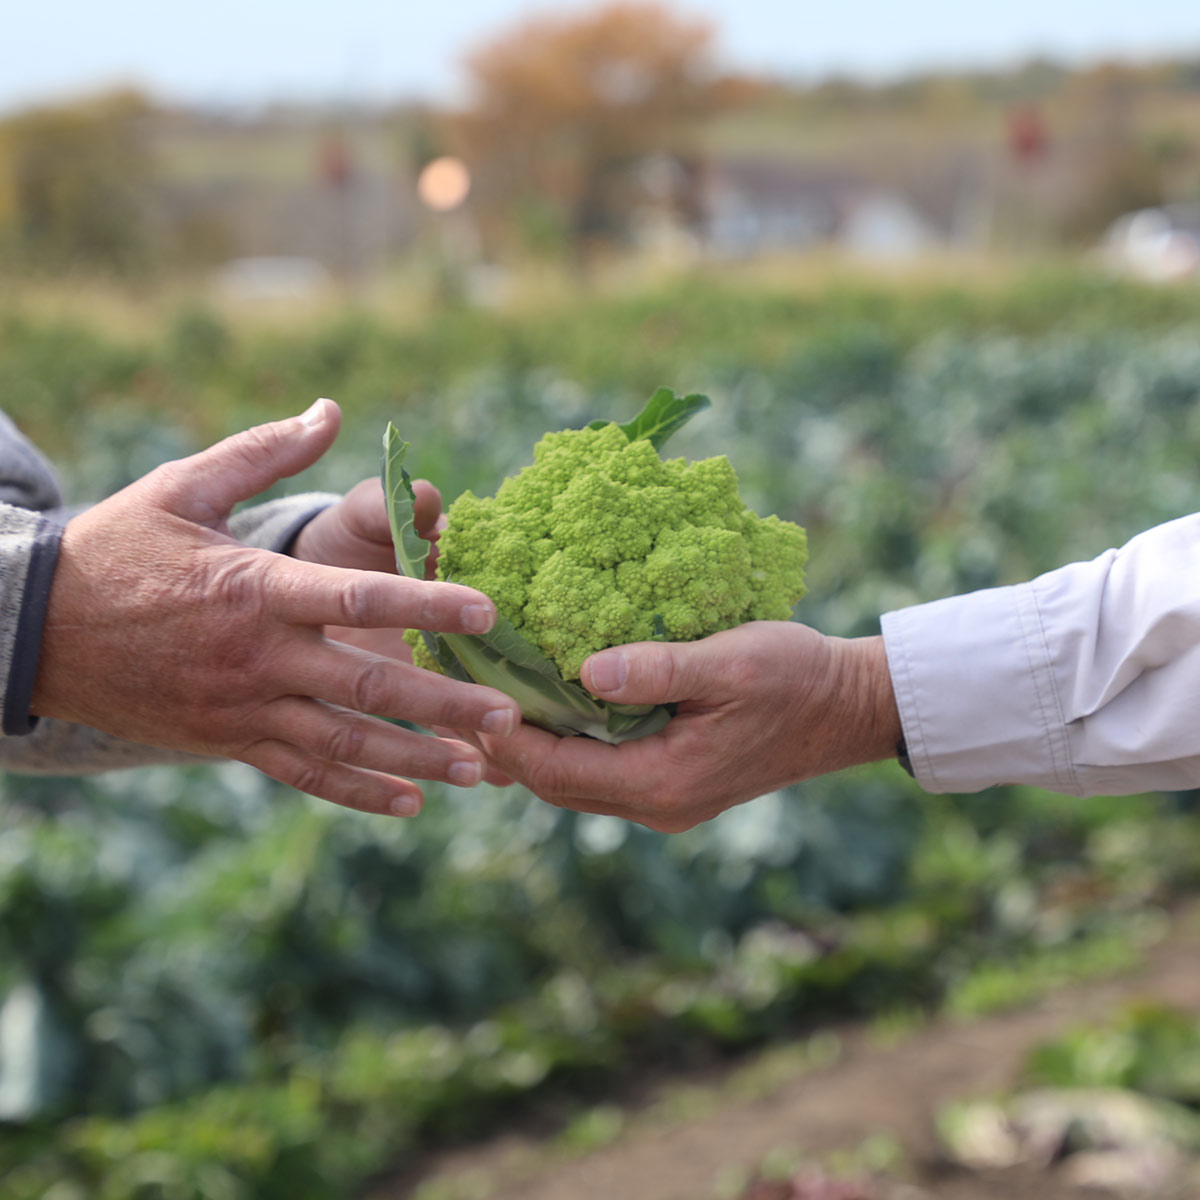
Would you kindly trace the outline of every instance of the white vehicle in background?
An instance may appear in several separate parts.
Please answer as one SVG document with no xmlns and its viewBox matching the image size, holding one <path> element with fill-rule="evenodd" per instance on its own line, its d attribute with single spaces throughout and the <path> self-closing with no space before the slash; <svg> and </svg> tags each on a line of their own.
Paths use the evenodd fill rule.
<svg viewBox="0 0 1200 1200">
<path fill-rule="evenodd" d="M 1200 277 L 1200 206 L 1169 205 L 1144 209 L 1122 216 L 1110 226 L 1101 243 L 1100 252 L 1105 263 L 1118 272 L 1151 282 L 1165 282 Z"/>
<path fill-rule="evenodd" d="M 219 295 L 230 300 L 248 302 L 274 302 L 318 299 L 332 288 L 334 281 L 328 269 L 315 259 L 296 256 L 261 256 L 236 259 L 224 265 L 215 275 L 214 285 Z"/>
</svg>

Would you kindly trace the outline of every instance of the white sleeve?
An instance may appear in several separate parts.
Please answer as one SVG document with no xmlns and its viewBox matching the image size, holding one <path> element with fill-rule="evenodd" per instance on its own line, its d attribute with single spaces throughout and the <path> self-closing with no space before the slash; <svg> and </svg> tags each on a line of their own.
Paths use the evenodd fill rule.
<svg viewBox="0 0 1200 1200">
<path fill-rule="evenodd" d="M 1121 794 L 1200 787 L 1200 513 L 1154 528 L 1090 562 L 1071 564 L 1018 586 L 991 589 L 885 614 L 882 623 L 890 670 L 914 775 L 929 792 L 972 792 L 1000 783 L 1027 784 L 1076 795 Z"/>
</svg>

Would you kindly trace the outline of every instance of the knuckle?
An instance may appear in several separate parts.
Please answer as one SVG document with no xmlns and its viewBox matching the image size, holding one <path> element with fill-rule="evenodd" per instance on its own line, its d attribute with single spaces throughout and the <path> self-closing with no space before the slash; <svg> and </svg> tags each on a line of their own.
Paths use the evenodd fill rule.
<svg viewBox="0 0 1200 1200">
<path fill-rule="evenodd" d="M 370 578 L 352 574 L 338 593 L 339 623 L 345 626 L 356 628 L 363 628 L 369 625 L 377 605 L 373 582 Z"/>
<path fill-rule="evenodd" d="M 291 777 L 287 782 L 296 790 L 306 794 L 321 797 L 325 797 L 328 774 L 324 767 L 318 762 L 307 759 L 297 764 L 290 773 Z"/>
<path fill-rule="evenodd" d="M 558 764 L 550 760 L 524 764 L 527 784 L 530 790 L 540 797 L 551 801 L 564 799 L 570 794 L 566 774 Z"/>
<path fill-rule="evenodd" d="M 414 624 L 419 628 L 438 629 L 447 623 L 447 616 L 451 609 L 450 598 L 447 589 L 444 585 L 427 582 L 422 586 L 413 590 L 413 600 Z"/>
<path fill-rule="evenodd" d="M 530 782 L 528 786 L 540 797 L 544 798 L 548 797 L 572 807 L 573 799 L 590 793 L 586 786 L 587 780 L 581 777 L 566 763 L 552 757 L 535 764 L 531 764 L 529 771 Z M 600 797 L 601 801 L 607 797 Z"/>
<path fill-rule="evenodd" d="M 336 719 L 326 733 L 323 742 L 321 757 L 328 761 L 347 763 L 357 762 L 363 751 L 365 740 L 365 730 L 359 721 L 347 718 Z"/>
<path fill-rule="evenodd" d="M 272 425 L 257 425 L 244 430 L 229 438 L 226 444 L 229 450 L 248 465 L 258 463 L 266 456 L 273 455 L 278 446 L 279 435 Z"/>
<path fill-rule="evenodd" d="M 241 611 L 258 609 L 263 597 L 263 574 L 260 556 L 250 552 L 227 555 L 209 570 L 207 584 L 208 595 L 215 604 Z"/>
<path fill-rule="evenodd" d="M 359 712 L 368 713 L 384 713 L 388 708 L 393 698 L 392 673 L 387 661 L 381 658 L 377 658 L 365 663 L 356 670 L 351 686 L 351 706 Z"/>
<path fill-rule="evenodd" d="M 682 679 L 682 673 L 674 647 L 650 642 L 642 664 L 647 680 L 655 690 L 664 695 L 674 696 Z"/>
</svg>

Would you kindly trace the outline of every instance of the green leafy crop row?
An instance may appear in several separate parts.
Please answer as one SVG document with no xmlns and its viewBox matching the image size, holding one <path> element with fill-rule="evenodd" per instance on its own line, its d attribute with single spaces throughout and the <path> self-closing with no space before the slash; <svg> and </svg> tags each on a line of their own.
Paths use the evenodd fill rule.
<svg viewBox="0 0 1200 1200">
<path fill-rule="evenodd" d="M 488 1121 L 520 1095 L 618 1077 L 632 1058 L 694 1059 L 841 1015 L 913 1010 L 952 997 L 973 1008 L 1018 995 L 1045 950 L 1058 974 L 1093 964 L 1081 949 L 1196 883 L 1200 833 L 1191 796 L 1081 802 L 1011 788 L 963 801 L 923 797 L 897 767 L 885 766 L 781 791 L 672 839 L 609 819 L 560 813 L 519 792 L 435 790 L 417 822 L 382 822 L 305 801 L 239 768 L 138 771 L 90 780 L 4 778 L 0 841 L 0 1030 L 24 1030 L 25 1056 L 0 1055 L 0 1195 L 72 1197 L 340 1196 L 430 1138 Z M 330 393 L 345 404 L 345 431 L 329 459 L 291 486 L 345 487 L 377 471 L 379 430 L 392 419 L 419 450 L 416 467 L 451 495 L 493 493 L 545 431 L 628 415 L 662 378 L 712 395 L 713 410 L 678 433 L 672 447 L 691 460 L 728 453 L 748 506 L 806 526 L 813 554 L 798 617 L 836 634 L 872 633 L 884 608 L 1017 578 L 1101 551 L 1151 523 L 1200 507 L 1200 301 L 1193 294 L 1061 279 L 986 295 L 839 292 L 807 299 L 696 285 L 651 297 L 594 302 L 540 319 L 452 313 L 416 334 L 360 317 L 312 333 L 246 336 L 194 314 L 151 346 L 123 345 L 95 332 L 0 318 L 0 399 L 62 463 L 73 499 L 92 498 L 209 437 Z"/>
</svg>

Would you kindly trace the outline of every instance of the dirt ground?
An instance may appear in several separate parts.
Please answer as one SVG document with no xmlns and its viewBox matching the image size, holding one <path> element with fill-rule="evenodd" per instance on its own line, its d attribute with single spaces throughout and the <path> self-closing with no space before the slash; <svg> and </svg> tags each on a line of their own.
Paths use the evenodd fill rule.
<svg viewBox="0 0 1200 1200">
<path fill-rule="evenodd" d="M 1057 1185 L 1051 1175 L 1008 1172 L 985 1175 L 955 1170 L 940 1160 L 932 1117 L 944 1103 L 1010 1087 L 1030 1047 L 1067 1027 L 1137 999 L 1153 1000 L 1200 1012 L 1200 923 L 1193 911 L 1175 919 L 1166 938 L 1150 952 L 1141 968 L 1117 979 L 1070 988 L 1030 1008 L 969 1021 L 938 1021 L 889 1046 L 863 1028 L 840 1031 L 843 1051 L 834 1064 L 800 1074 L 764 1098 L 722 1100 L 717 1107 L 691 1122 L 639 1128 L 636 1111 L 618 1139 L 604 1147 L 573 1158 L 539 1155 L 533 1135 L 513 1134 L 431 1157 L 420 1169 L 375 1189 L 370 1200 L 400 1200 L 413 1196 L 423 1181 L 470 1178 L 487 1183 L 476 1193 L 490 1200 L 707 1200 L 719 1175 L 733 1166 L 752 1170 L 772 1149 L 789 1145 L 817 1157 L 858 1146 L 871 1135 L 889 1134 L 898 1139 L 917 1172 L 917 1194 L 950 1200 L 1078 1200 L 1089 1193 Z"/>
</svg>

